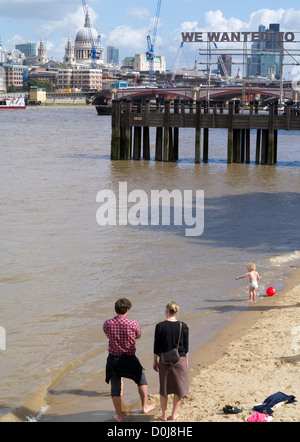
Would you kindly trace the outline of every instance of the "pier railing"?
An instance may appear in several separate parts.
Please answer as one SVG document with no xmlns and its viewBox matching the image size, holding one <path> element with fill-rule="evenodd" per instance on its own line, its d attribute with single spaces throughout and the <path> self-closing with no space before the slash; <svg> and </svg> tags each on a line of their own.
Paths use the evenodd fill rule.
<svg viewBox="0 0 300 442">
<path fill-rule="evenodd" d="M 270 103 L 268 112 L 259 110 L 257 102 L 251 102 L 248 109 L 242 108 L 239 101 L 230 101 L 227 106 L 224 102 L 216 102 L 185 100 L 163 100 L 159 99 L 154 102 L 147 100 L 135 102 L 128 100 L 112 100 L 112 125 L 111 160 L 150 159 L 150 127 L 156 128 L 155 151 L 155 161 L 177 161 L 179 156 L 179 128 L 195 128 L 195 163 L 207 162 L 209 155 L 209 129 L 227 129 L 227 162 L 250 163 L 250 130 L 256 130 L 255 163 L 274 165 L 277 160 L 278 130 L 300 130 L 300 110 L 291 102 L 287 103 L 284 112 L 280 111 L 277 104 Z M 201 148 L 203 143 L 202 156 L 201 158 Z M 203 142 L 201 135 L 203 129 Z"/>
</svg>

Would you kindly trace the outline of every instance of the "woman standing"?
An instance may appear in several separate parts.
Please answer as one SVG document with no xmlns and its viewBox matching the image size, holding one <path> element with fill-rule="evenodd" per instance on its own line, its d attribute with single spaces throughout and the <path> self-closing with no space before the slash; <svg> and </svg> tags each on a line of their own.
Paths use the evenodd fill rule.
<svg viewBox="0 0 300 442">
<path fill-rule="evenodd" d="M 182 398 L 188 395 L 189 391 L 188 374 L 188 355 L 189 345 L 188 341 L 189 335 L 189 330 L 187 325 L 182 321 L 181 335 L 180 332 L 180 323 L 177 319 L 177 315 L 179 311 L 179 307 L 175 302 L 170 302 L 166 307 L 166 320 L 157 324 L 155 330 L 154 353 L 153 367 L 155 371 L 159 372 L 160 392 L 160 400 L 162 411 L 161 419 L 166 422 L 167 418 L 166 413 L 168 398 L 168 394 L 174 394 L 172 415 L 171 419 L 175 421 L 178 417 L 177 412 Z M 180 333 L 180 337 L 178 351 L 181 359 L 173 365 L 169 366 L 163 364 L 161 354 L 177 347 L 179 335 Z"/>
</svg>

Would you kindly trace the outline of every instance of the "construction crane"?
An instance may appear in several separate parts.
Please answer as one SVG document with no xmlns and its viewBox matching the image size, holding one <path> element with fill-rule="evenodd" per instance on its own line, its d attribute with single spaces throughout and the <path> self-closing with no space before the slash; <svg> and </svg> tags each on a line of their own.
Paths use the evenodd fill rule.
<svg viewBox="0 0 300 442">
<path fill-rule="evenodd" d="M 226 78 L 226 83 L 230 82 L 229 81 L 229 75 L 223 59 L 222 55 L 223 54 L 219 55 L 218 60 L 221 65 L 223 72 Z M 218 48 L 215 42 L 213 42 L 216 49 Z"/>
<path fill-rule="evenodd" d="M 85 27 L 87 27 L 89 31 L 89 34 L 90 40 L 92 44 L 92 57 L 91 68 L 93 69 L 97 69 L 97 60 L 99 60 L 102 53 L 101 42 L 101 37 L 99 34 L 96 40 L 95 40 L 93 36 L 91 24 L 90 17 L 87 4 L 85 0 L 82 0 L 82 3 L 84 11 L 86 21 L 85 22 Z"/>
<path fill-rule="evenodd" d="M 154 72 L 154 61 L 155 53 L 154 55 L 155 44 L 160 13 L 161 5 L 162 0 L 158 0 L 156 11 L 156 14 L 154 19 L 152 33 L 150 30 L 147 39 L 147 45 L 148 49 L 146 53 L 146 59 L 149 63 L 149 68 L 150 82 L 151 86 L 153 84 Z"/>
</svg>

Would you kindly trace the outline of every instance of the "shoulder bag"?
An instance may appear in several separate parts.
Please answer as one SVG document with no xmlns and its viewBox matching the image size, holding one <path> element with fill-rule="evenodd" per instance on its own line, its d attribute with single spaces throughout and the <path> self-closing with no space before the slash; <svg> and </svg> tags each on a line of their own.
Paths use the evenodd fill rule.
<svg viewBox="0 0 300 442">
<path fill-rule="evenodd" d="M 163 364 L 167 366 L 171 366 L 175 364 L 180 360 L 180 356 L 178 351 L 181 334 L 182 328 L 182 324 L 180 321 L 180 329 L 179 336 L 178 340 L 177 347 L 170 350 L 166 352 L 164 352 L 160 354 L 160 358 Z"/>
</svg>

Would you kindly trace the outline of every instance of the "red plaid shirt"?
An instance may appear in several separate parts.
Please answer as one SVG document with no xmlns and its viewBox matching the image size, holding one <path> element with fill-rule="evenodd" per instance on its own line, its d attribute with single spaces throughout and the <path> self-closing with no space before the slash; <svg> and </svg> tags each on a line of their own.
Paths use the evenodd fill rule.
<svg viewBox="0 0 300 442">
<path fill-rule="evenodd" d="M 127 319 L 125 316 L 116 316 L 112 319 L 107 320 L 104 322 L 103 329 L 104 333 L 106 334 L 109 340 L 108 353 L 114 355 L 123 355 L 121 354 L 135 355 L 136 349 L 135 344 L 136 338 L 141 335 L 141 329 L 139 323 L 135 321 Z"/>
</svg>

